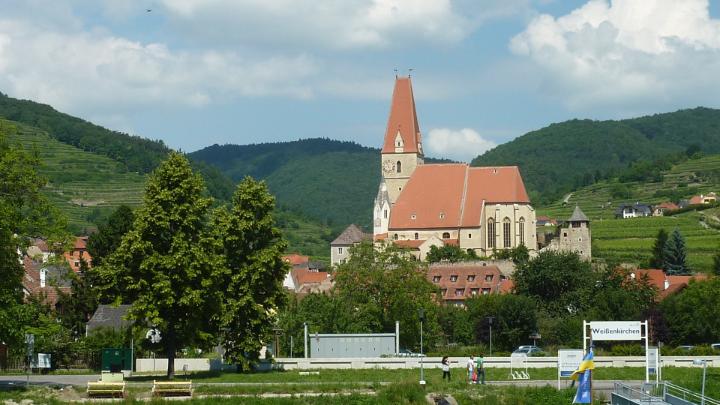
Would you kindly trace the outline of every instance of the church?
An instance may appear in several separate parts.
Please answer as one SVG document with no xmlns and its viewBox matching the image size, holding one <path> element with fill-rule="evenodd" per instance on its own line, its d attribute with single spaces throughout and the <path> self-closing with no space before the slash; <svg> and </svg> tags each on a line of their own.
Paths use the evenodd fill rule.
<svg viewBox="0 0 720 405">
<path fill-rule="evenodd" d="M 517 166 L 472 167 L 464 163 L 425 164 L 421 134 L 415 104 L 410 76 L 396 78 L 387 126 L 381 151 L 381 180 L 374 204 L 373 239 L 377 242 L 384 241 L 409 249 L 420 261 L 424 259 L 431 246 L 455 245 L 466 251 L 473 251 L 479 256 L 491 256 L 494 251 L 514 248 L 524 244 L 533 254 L 537 248 L 535 211 L 531 205 L 519 170 Z"/>
</svg>

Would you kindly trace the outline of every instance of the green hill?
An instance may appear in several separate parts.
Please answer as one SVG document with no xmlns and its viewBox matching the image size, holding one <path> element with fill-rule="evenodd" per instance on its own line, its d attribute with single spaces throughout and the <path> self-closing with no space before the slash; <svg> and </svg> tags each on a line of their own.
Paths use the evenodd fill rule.
<svg viewBox="0 0 720 405">
<path fill-rule="evenodd" d="M 590 184 L 599 179 L 610 177 L 617 171 L 623 169 L 636 160 L 654 160 L 672 153 L 682 152 L 691 147 L 698 147 L 706 154 L 720 153 L 720 110 L 696 108 L 669 113 L 616 121 L 573 120 L 555 124 L 526 134 L 491 150 L 473 160 L 472 166 L 495 165 L 518 165 L 535 204 L 549 203 L 578 186 Z"/>
<path fill-rule="evenodd" d="M 37 151 L 42 163 L 40 173 L 49 180 L 44 192 L 49 199 L 68 219 L 70 230 L 76 234 L 83 234 L 96 228 L 97 223 L 105 218 L 121 203 L 135 208 L 142 203 L 146 175 L 127 171 L 124 165 L 108 157 L 82 150 L 54 139 L 42 130 L 16 122 L 0 119 L 0 135 L 8 137 L 11 141 L 21 143 L 26 149 Z M 330 228 L 295 213 L 285 210 L 278 210 L 277 221 L 289 243 L 289 251 L 306 254 L 318 259 L 329 261 L 329 242 L 334 237 Z"/>
<path fill-rule="evenodd" d="M 603 181 L 579 189 L 550 205 L 538 208 L 537 215 L 547 215 L 554 218 L 563 219 L 569 217 L 575 205 L 579 205 L 592 221 L 591 225 L 593 241 L 593 256 L 639 263 L 646 262 L 651 254 L 651 248 L 658 230 L 662 228 L 669 232 L 677 227 L 686 239 L 691 267 L 701 271 L 709 271 L 712 265 L 712 256 L 720 250 L 720 220 L 715 209 L 698 212 L 690 212 L 668 217 L 658 217 L 627 219 L 614 219 L 615 208 L 623 202 L 637 202 L 655 204 L 666 201 L 672 201 L 711 191 L 720 192 L 720 154 L 705 157 L 685 160 L 658 174 L 657 181 L 629 181 L 623 182 L 618 178 Z"/>
</svg>

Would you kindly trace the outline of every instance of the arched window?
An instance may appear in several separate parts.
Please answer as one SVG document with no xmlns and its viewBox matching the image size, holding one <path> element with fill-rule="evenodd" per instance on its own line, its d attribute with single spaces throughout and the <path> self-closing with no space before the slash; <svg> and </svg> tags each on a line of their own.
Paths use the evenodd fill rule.
<svg viewBox="0 0 720 405">
<path fill-rule="evenodd" d="M 496 236 L 495 223 L 494 219 L 490 218 L 488 221 L 487 226 L 487 244 L 488 248 L 495 248 L 496 246 Z"/>
<path fill-rule="evenodd" d="M 388 210 L 386 210 L 388 209 L 384 210 L 384 219 L 387 219 L 388 217 Z"/>
<path fill-rule="evenodd" d="M 503 221 L 503 244 L 504 248 L 510 248 L 511 246 L 511 224 L 510 219 L 506 217 Z"/>
<path fill-rule="evenodd" d="M 445 232 L 442 234 L 442 238 L 444 239 L 448 239 L 450 238 L 450 234 L 449 232 Z"/>
<path fill-rule="evenodd" d="M 414 233 L 414 239 L 417 240 L 419 239 L 419 235 L 416 231 L 416 233 Z"/>
<path fill-rule="evenodd" d="M 402 165 L 400 161 L 397 161 L 396 164 L 396 171 L 397 173 L 401 173 L 401 169 Z"/>
<path fill-rule="evenodd" d="M 524 245 L 525 243 L 525 221 L 523 217 L 522 216 L 519 220 L 519 244 Z"/>
<path fill-rule="evenodd" d="M 397 233 L 393 235 L 394 240 L 398 240 L 398 234 Z"/>
</svg>

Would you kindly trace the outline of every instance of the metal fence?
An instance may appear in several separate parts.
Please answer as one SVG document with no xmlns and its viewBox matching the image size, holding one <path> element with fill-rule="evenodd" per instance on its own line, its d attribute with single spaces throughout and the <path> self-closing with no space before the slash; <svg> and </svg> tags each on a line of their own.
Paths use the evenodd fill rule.
<svg viewBox="0 0 720 405">
<path fill-rule="evenodd" d="M 648 392 L 644 390 L 633 388 L 626 384 L 619 382 L 615 382 L 611 401 L 613 405 L 652 404 L 666 404 L 663 398 L 655 395 L 656 393 L 652 391 Z"/>
</svg>

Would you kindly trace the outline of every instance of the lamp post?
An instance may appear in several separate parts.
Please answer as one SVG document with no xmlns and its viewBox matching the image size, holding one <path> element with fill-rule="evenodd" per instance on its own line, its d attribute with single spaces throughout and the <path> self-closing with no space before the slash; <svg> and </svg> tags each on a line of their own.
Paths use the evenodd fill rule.
<svg viewBox="0 0 720 405">
<path fill-rule="evenodd" d="M 489 355 L 491 358 L 492 354 L 492 323 L 495 317 L 489 316 L 486 319 L 488 320 L 489 330 Z"/>
<path fill-rule="evenodd" d="M 426 383 L 424 379 L 424 375 L 423 358 L 424 357 L 423 350 L 423 324 L 425 319 L 424 308 L 419 308 L 418 312 L 420 323 L 420 379 L 419 383 L 424 386 Z"/>
<path fill-rule="evenodd" d="M 701 398 L 701 405 L 705 405 L 705 395 L 704 397 L 705 388 L 706 376 L 707 360 L 693 360 L 693 364 L 698 365 L 703 365 L 703 377 L 702 381 Z"/>
</svg>

